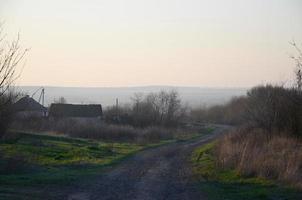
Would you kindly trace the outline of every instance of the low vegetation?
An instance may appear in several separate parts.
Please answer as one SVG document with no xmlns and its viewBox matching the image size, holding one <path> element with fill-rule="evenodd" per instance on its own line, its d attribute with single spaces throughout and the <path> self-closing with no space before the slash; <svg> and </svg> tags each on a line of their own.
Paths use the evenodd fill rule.
<svg viewBox="0 0 302 200">
<path fill-rule="evenodd" d="M 284 134 L 276 135 L 277 134 L 271 135 L 262 129 L 257 129 L 241 128 L 233 131 L 223 137 L 218 143 L 216 149 L 216 161 L 219 166 L 224 169 L 235 169 L 237 173 L 245 177 L 261 177 L 278 181 L 294 187 L 298 189 L 302 189 L 302 141 Z"/>
<path fill-rule="evenodd" d="M 153 126 L 141 128 L 139 127 L 134 127 L 130 125 L 109 124 L 98 120 L 90 119 L 83 120 L 79 119 L 66 119 L 54 120 L 44 119 L 28 118 L 28 119 L 21 121 L 16 122 L 11 125 L 12 128 L 16 130 L 25 130 L 25 131 L 49 133 L 59 135 L 64 135 L 76 138 L 80 138 L 93 139 L 112 142 L 126 142 L 140 144 L 146 144 L 155 143 L 159 142 L 163 140 L 180 139 L 183 137 L 191 137 L 198 133 L 200 129 L 186 129 L 186 130 L 178 128 L 168 128 L 160 126 Z"/>
<path fill-rule="evenodd" d="M 221 167 L 221 163 L 217 161 L 217 148 L 219 148 L 220 143 L 211 143 L 199 148 L 194 151 L 191 158 L 195 175 L 195 177 L 200 184 L 202 191 L 206 193 L 209 199 L 217 200 L 226 199 L 239 200 L 246 199 L 244 200 L 267 199 L 279 199 L 298 200 L 302 198 L 302 195 L 300 191 L 284 186 L 279 185 L 277 182 L 260 177 L 246 176 L 242 175 L 235 169 L 231 167 L 227 168 Z"/>
</svg>

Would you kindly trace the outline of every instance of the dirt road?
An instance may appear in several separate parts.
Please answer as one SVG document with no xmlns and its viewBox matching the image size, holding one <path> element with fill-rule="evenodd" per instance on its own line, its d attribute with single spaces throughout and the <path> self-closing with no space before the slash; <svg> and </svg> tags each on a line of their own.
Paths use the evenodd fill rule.
<svg viewBox="0 0 302 200">
<path fill-rule="evenodd" d="M 207 142 L 216 137 L 228 127 L 221 126 L 215 130 L 213 134 L 210 134 L 194 141 L 179 142 L 143 151 L 104 173 L 98 176 L 95 180 L 85 181 L 74 186 L 68 190 L 65 190 L 67 194 L 60 194 L 61 198 L 65 199 L 74 200 L 98 199 L 103 200 L 118 200 L 120 199 L 125 200 L 129 199 L 134 200 L 193 200 L 197 199 L 199 200 L 206 199 L 201 193 L 196 183 L 193 182 L 191 169 L 188 160 L 194 148 Z"/>
</svg>

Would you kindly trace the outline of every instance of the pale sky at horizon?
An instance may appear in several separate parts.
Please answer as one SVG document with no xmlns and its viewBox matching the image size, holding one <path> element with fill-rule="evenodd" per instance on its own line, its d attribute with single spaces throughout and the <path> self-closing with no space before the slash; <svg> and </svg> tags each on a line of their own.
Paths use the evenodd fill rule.
<svg viewBox="0 0 302 200">
<path fill-rule="evenodd" d="M 294 53 L 288 42 L 294 39 L 297 43 L 302 44 L 302 0 L 162 0 L 65 0 L 0 0 L 0 20 L 5 21 L 5 29 L 9 36 L 16 35 L 19 30 L 21 34 L 22 45 L 31 49 L 26 59 L 26 64 L 18 84 L 23 85 L 80 86 L 108 87 L 113 86 L 165 85 L 186 86 L 227 87 L 248 87 L 268 82 L 277 83 L 289 81 L 293 72 L 294 65 L 288 55 Z"/>
</svg>

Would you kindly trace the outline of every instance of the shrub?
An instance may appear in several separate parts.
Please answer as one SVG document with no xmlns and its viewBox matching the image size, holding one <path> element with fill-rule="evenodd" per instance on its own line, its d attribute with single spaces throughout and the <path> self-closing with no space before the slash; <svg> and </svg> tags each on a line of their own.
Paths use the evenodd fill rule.
<svg viewBox="0 0 302 200">
<path fill-rule="evenodd" d="M 298 135 L 301 134 L 302 128 L 301 126 L 302 122 L 302 94 L 298 90 L 276 86 L 267 85 L 265 86 L 255 87 L 248 92 L 247 117 L 249 121 L 255 123 L 256 126 L 265 129 L 271 133 L 275 128 L 279 131 L 284 131 Z"/>
</svg>

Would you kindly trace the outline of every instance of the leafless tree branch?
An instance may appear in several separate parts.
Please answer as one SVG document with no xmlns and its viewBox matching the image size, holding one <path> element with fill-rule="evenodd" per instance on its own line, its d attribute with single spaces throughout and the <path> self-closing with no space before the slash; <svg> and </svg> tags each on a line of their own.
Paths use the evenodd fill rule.
<svg viewBox="0 0 302 200">
<path fill-rule="evenodd" d="M 20 74 L 17 74 L 17 67 L 23 59 L 27 53 L 28 49 L 22 49 L 20 46 L 20 33 L 14 41 L 10 42 L 8 42 L 7 43 L 5 34 L 3 32 L 3 24 L 0 24 L 0 97 L 4 95 L 14 83 L 15 82 L 17 78 L 19 78 Z"/>
</svg>

